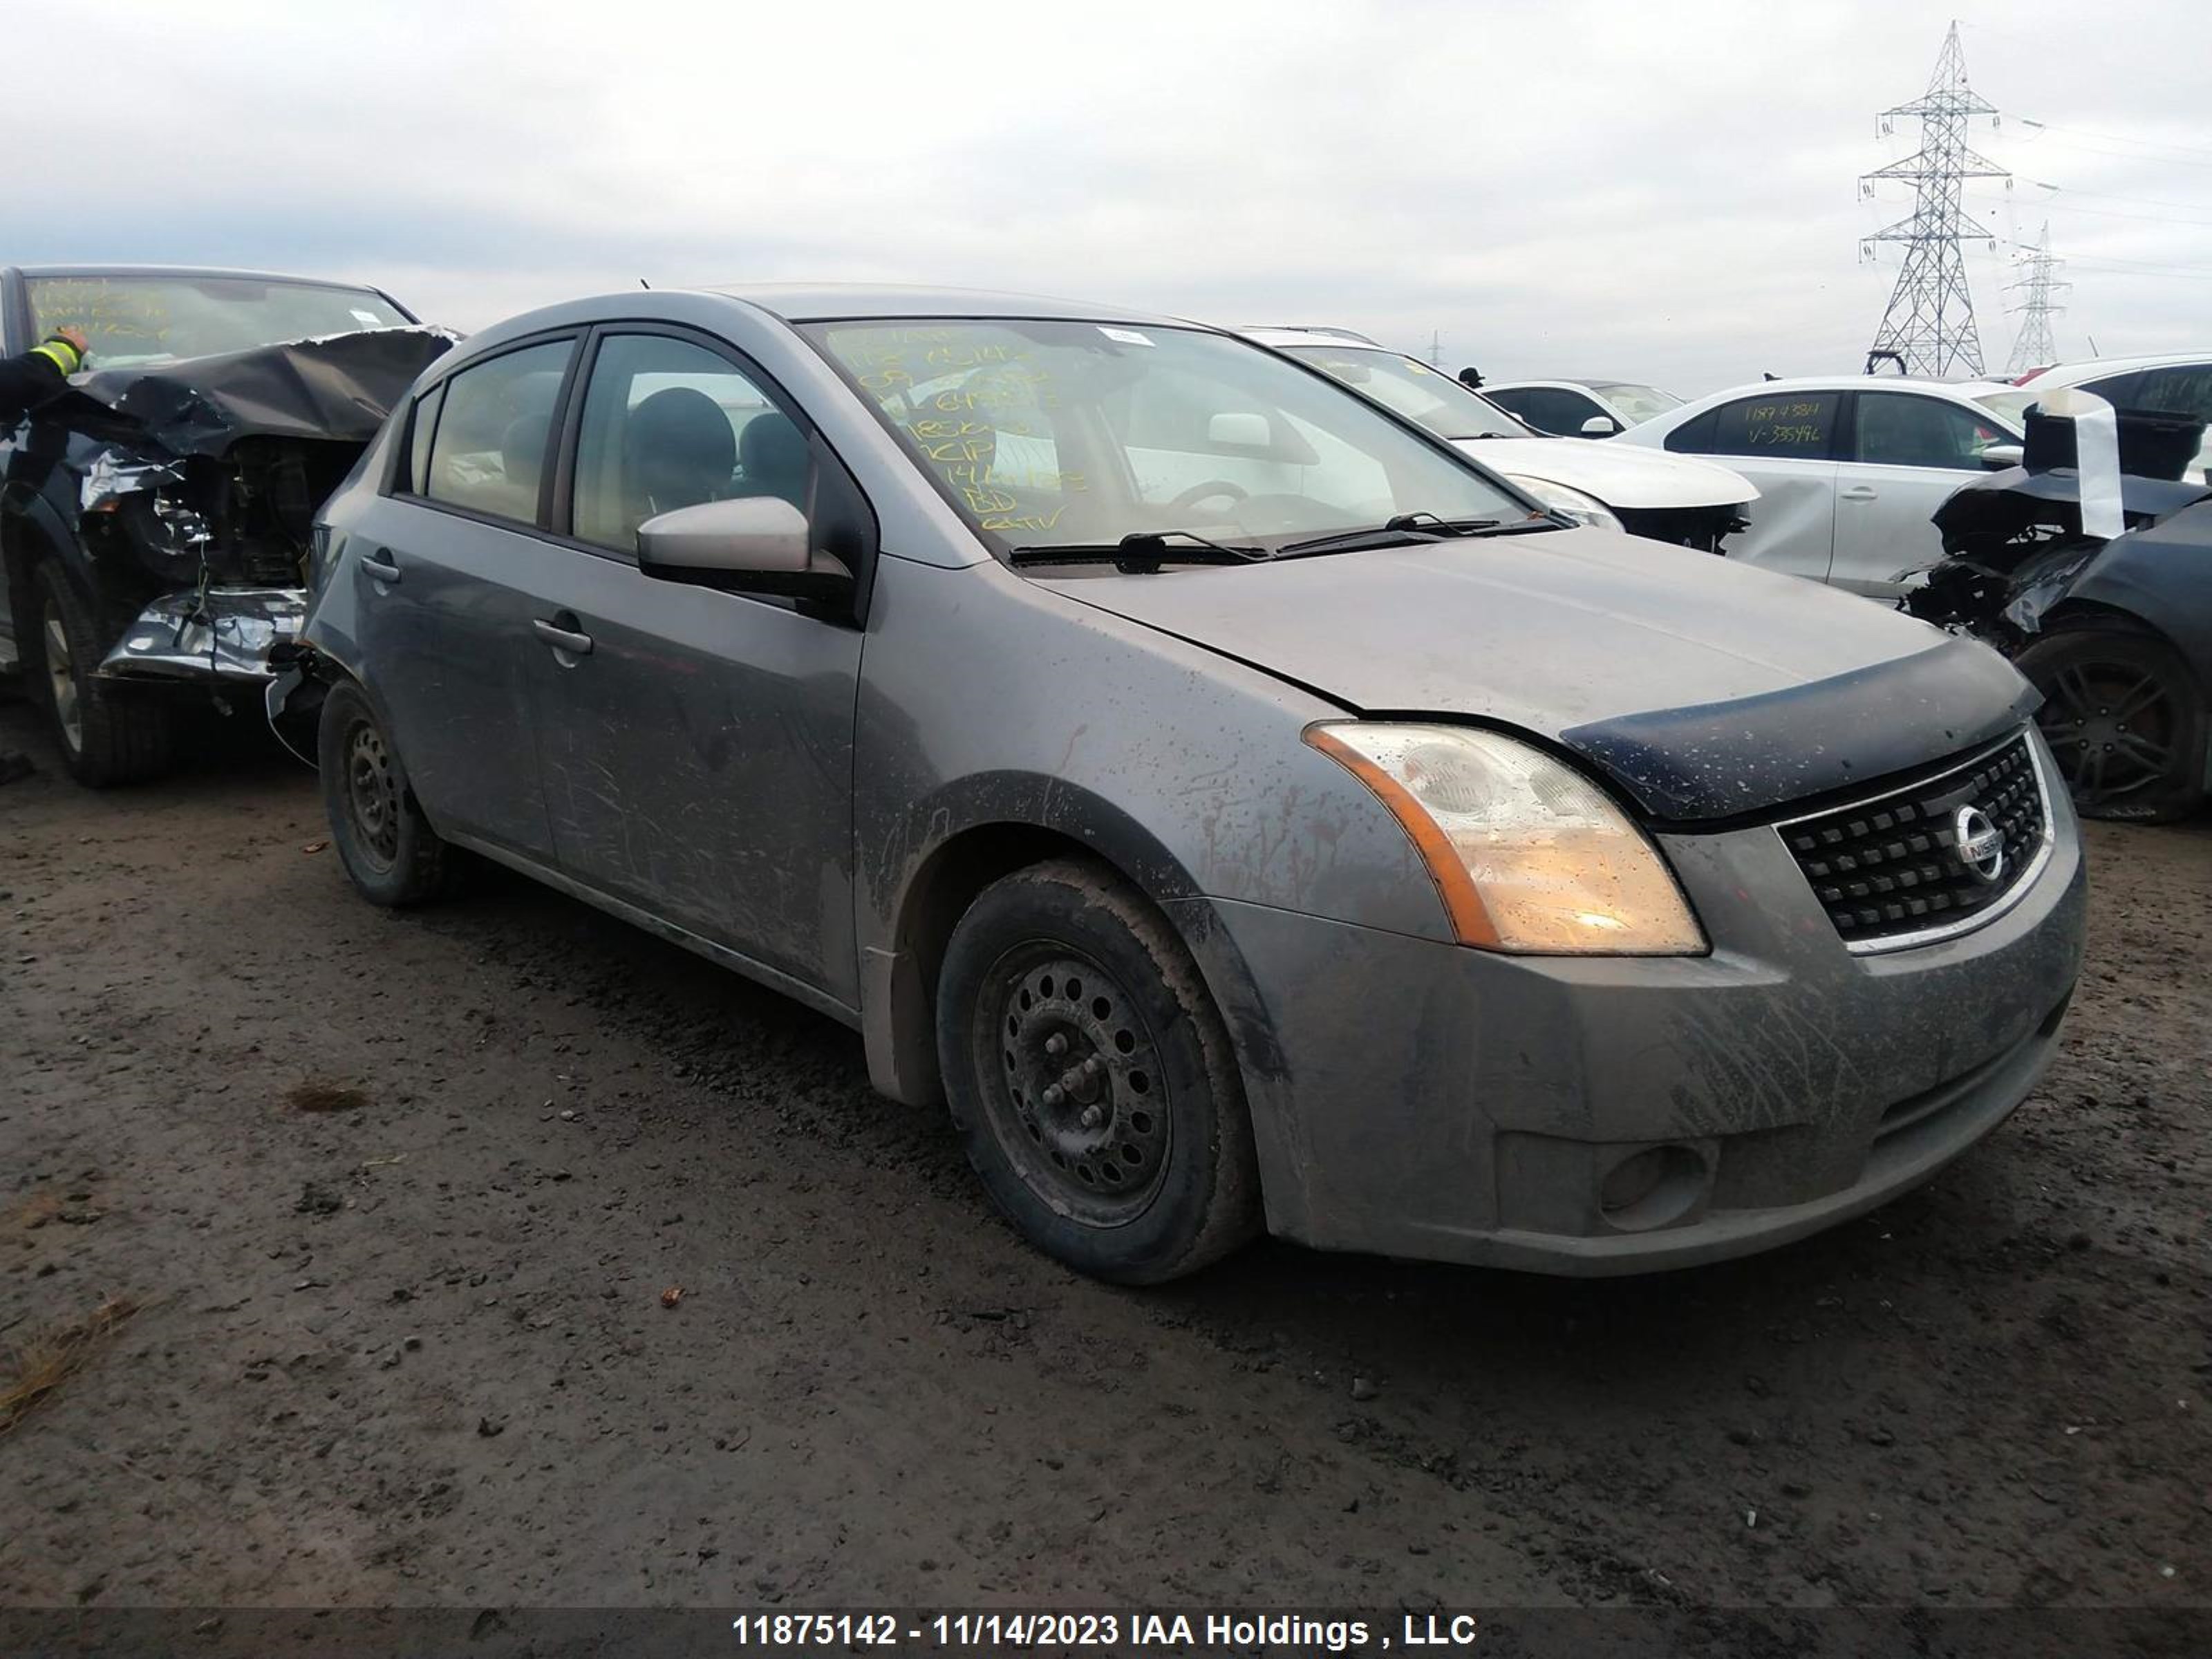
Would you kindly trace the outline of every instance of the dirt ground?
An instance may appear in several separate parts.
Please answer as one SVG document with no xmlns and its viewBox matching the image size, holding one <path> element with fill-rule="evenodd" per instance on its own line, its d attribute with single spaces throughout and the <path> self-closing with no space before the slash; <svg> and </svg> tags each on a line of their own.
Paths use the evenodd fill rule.
<svg viewBox="0 0 2212 1659">
<path fill-rule="evenodd" d="M 0 1606 L 1100 1603 L 2203 1607 L 2212 1604 L 2212 1308 L 2205 1226 L 2212 1121 L 2212 819 L 2172 830 L 2096 828 L 2090 965 L 2057 1066 L 2012 1122 L 1929 1187 L 1856 1224 L 1759 1260 L 1643 1280 L 1576 1283 L 1260 1247 L 1189 1283 L 1141 1293 L 1081 1281 L 1027 1249 L 989 1212 L 940 1121 L 872 1097 L 854 1035 L 575 902 L 495 872 L 445 908 L 392 916 L 356 898 L 331 851 L 312 777 L 254 743 L 170 784 L 97 797 L 65 781 L 21 704 L 1 704 L 0 745 L 31 748 L 40 774 L 0 789 L 0 1358 L 120 1297 L 136 1307 L 0 1444 Z"/>
</svg>

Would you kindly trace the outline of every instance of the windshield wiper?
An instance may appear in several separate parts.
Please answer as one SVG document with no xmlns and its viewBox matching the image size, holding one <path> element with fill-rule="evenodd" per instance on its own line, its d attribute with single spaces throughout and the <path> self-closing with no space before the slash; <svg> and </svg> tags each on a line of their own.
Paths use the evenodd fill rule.
<svg viewBox="0 0 2212 1659">
<path fill-rule="evenodd" d="M 1185 530 L 1132 532 L 1116 543 L 1018 546 L 1010 550 L 1008 562 L 1016 565 L 1109 562 L 1126 574 L 1156 574 L 1165 563 L 1232 565 L 1263 561 L 1270 556 L 1261 548 L 1225 545 Z M 1170 545 L 1170 538 L 1190 545 Z"/>
<path fill-rule="evenodd" d="M 1489 532 L 1499 527 L 1501 520 L 1487 519 L 1448 520 L 1425 510 L 1395 515 L 1380 525 L 1287 544 L 1277 550 L 1276 557 L 1296 556 L 1431 543 L 1456 537 Z"/>
</svg>

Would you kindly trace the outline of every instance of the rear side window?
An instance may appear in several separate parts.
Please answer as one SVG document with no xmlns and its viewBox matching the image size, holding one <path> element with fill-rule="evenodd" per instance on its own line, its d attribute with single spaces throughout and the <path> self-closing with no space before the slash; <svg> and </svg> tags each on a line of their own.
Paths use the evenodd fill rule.
<svg viewBox="0 0 2212 1659">
<path fill-rule="evenodd" d="M 442 382 L 416 402 L 410 418 L 408 469 L 405 477 L 399 482 L 404 493 L 422 494 L 429 472 L 431 442 L 445 389 Z"/>
<path fill-rule="evenodd" d="M 583 407 L 574 490 L 574 533 L 579 538 L 635 557 L 639 526 L 659 514 L 714 501 L 759 495 L 775 495 L 805 509 L 812 457 L 805 434 L 751 378 L 726 357 L 695 343 L 664 336 L 632 334 L 608 336 L 599 348 Z"/>
<path fill-rule="evenodd" d="M 1749 398 L 1723 404 L 1716 409 L 1711 453 L 1817 460 L 1829 457 L 1839 393 L 1808 392 Z"/>
<path fill-rule="evenodd" d="M 447 376 L 420 493 L 442 503 L 526 524 L 535 523 L 552 432 L 552 413 L 574 343 L 563 339 L 504 354 Z"/>
<path fill-rule="evenodd" d="M 1996 427 L 1966 410 L 1935 398 L 1900 393 L 1862 392 L 1858 394 L 1855 420 L 1855 459 L 1863 463 L 1957 470 L 1977 468 L 1983 449 L 2006 439 Z"/>
</svg>

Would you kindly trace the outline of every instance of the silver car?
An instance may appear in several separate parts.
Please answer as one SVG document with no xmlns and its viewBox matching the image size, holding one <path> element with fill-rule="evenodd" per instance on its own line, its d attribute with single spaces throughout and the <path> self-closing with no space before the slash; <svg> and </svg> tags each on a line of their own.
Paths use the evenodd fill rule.
<svg viewBox="0 0 2212 1659">
<path fill-rule="evenodd" d="M 1679 1266 L 1770 1246 L 1850 1217 L 1926 1177 L 2008 1115 L 2050 1058 L 2079 965 L 2085 888 L 2075 829 L 2016 673 L 1987 648 L 1820 587 L 1559 520 L 1449 444 L 1291 358 L 1213 329 L 1102 307 L 964 292 L 823 289 L 629 293 L 543 309 L 474 336 L 426 373 L 322 517 L 307 644 L 271 690 L 280 725 L 313 718 L 335 844 L 365 896 L 396 906 L 440 894 L 460 848 L 516 867 L 856 1027 L 884 1094 L 949 1110 L 988 1192 L 1027 1238 L 1085 1273 L 1150 1282 L 1194 1270 L 1264 1230 L 1315 1245 L 1584 1274 Z"/>
</svg>

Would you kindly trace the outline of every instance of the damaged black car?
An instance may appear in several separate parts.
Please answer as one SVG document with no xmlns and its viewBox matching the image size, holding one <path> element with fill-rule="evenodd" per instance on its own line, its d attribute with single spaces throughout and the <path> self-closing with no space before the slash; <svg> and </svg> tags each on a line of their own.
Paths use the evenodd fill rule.
<svg viewBox="0 0 2212 1659">
<path fill-rule="evenodd" d="M 2087 410 L 2072 417 L 2029 410 L 2024 464 L 1961 487 L 1934 515 L 1947 556 L 1902 605 L 1924 620 L 1981 637 L 2006 653 L 2044 696 L 2037 720 L 2079 808 L 2085 815 L 2145 823 L 2188 815 L 2212 792 L 2212 485 L 2186 477 L 2205 423 L 2169 415 Z"/>
<path fill-rule="evenodd" d="M 270 649 L 295 637 L 302 617 L 313 512 L 349 472 L 407 386 L 454 340 L 376 289 L 248 272 L 118 267 L 0 269 L 0 343 L 11 356 L 62 327 L 81 330 L 90 343 L 86 371 L 0 439 L 0 673 L 20 672 L 26 694 L 43 707 L 68 769 L 82 783 L 98 787 L 158 777 L 185 758 L 196 711 L 258 707 Z"/>
</svg>

